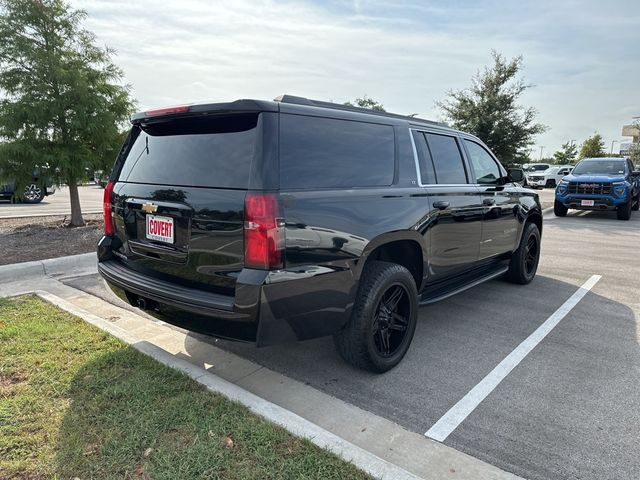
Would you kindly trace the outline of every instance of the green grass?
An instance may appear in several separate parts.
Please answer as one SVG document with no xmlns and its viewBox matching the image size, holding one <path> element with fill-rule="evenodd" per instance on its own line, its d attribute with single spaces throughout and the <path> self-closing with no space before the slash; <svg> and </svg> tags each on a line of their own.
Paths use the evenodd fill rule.
<svg viewBox="0 0 640 480">
<path fill-rule="evenodd" d="M 72 478 L 219 479 L 343 479 L 368 477 L 352 465 L 249 412 L 245 407 L 210 392 L 183 374 L 162 365 L 83 321 L 36 298 L 30 296 L 11 300 L 0 300 L 0 478 Z"/>
</svg>

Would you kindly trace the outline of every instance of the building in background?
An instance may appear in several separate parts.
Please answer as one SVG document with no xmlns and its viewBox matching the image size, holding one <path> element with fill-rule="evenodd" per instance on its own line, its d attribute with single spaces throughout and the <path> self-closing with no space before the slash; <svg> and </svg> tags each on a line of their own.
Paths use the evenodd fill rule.
<svg viewBox="0 0 640 480">
<path fill-rule="evenodd" d="M 640 123 L 634 123 L 632 124 L 624 125 L 622 129 L 622 137 L 631 137 L 631 140 L 627 140 L 620 143 L 620 154 L 624 156 L 628 155 L 632 144 L 635 143 L 637 144 L 640 143 Z M 640 119 L 640 117 L 635 117 L 636 119 Z"/>
</svg>

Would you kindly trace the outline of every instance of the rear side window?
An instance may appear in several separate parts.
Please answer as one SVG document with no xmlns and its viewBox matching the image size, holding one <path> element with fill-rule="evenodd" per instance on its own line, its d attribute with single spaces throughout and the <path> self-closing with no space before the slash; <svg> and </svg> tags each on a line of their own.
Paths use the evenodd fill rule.
<svg viewBox="0 0 640 480">
<path fill-rule="evenodd" d="M 282 114 L 280 118 L 280 187 L 286 189 L 333 188 L 366 187 L 371 186 L 387 186 L 393 182 L 395 161 L 394 131 L 392 126 L 327 118 Z"/>
<path fill-rule="evenodd" d="M 464 166 L 461 154 L 456 139 L 451 136 L 427 133 L 425 135 L 432 158 L 435 170 L 437 182 L 439 184 L 466 184 L 467 180 Z"/>
<path fill-rule="evenodd" d="M 415 143 L 419 166 L 421 181 L 422 185 L 432 184 L 436 183 L 435 173 L 432 158 L 423 132 L 412 131 Z"/>
<path fill-rule="evenodd" d="M 132 135 L 135 139 L 128 153 L 119 177 L 120 181 L 155 184 L 206 187 L 234 188 L 247 189 L 257 136 L 258 114 L 217 117 L 205 117 L 173 120 L 140 127 L 135 125 Z"/>
</svg>

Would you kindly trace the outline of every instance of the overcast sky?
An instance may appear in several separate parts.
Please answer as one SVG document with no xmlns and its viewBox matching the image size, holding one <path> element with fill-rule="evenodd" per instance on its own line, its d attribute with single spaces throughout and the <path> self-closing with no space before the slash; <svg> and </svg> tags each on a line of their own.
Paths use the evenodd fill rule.
<svg viewBox="0 0 640 480">
<path fill-rule="evenodd" d="M 208 100 L 225 101 L 241 98 L 271 99 L 282 93 L 343 102 L 366 94 L 383 103 L 387 110 L 404 114 L 418 113 L 421 117 L 439 119 L 435 101 L 443 99 L 447 90 L 466 88 L 475 72 L 491 61 L 491 48 L 509 57 L 524 55 L 524 80 L 535 85 L 521 100 L 539 111 L 539 120 L 550 128 L 536 139 L 535 159 L 543 145 L 545 155 L 571 139 L 579 143 L 595 131 L 601 132 L 610 150 L 612 140 L 621 140 L 621 126 L 640 114 L 640 0 L 578 1 L 408 1 L 324 1 L 298 0 L 281 1 L 117 0 L 72 0 L 72 4 L 90 13 L 85 26 L 96 33 L 100 42 L 118 50 L 116 59 L 142 108 Z"/>
</svg>

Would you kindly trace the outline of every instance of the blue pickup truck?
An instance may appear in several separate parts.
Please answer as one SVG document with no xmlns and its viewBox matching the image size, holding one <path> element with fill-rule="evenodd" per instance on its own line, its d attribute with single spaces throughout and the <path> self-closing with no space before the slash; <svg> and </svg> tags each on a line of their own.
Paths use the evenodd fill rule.
<svg viewBox="0 0 640 480">
<path fill-rule="evenodd" d="M 640 172 L 633 170 L 633 165 L 630 160 L 622 158 L 588 158 L 579 162 L 570 175 L 565 176 L 556 187 L 554 207 L 555 216 L 564 217 L 569 209 L 590 210 L 615 210 L 619 220 L 629 220 L 632 210 L 638 210 L 640 203 Z"/>
</svg>

